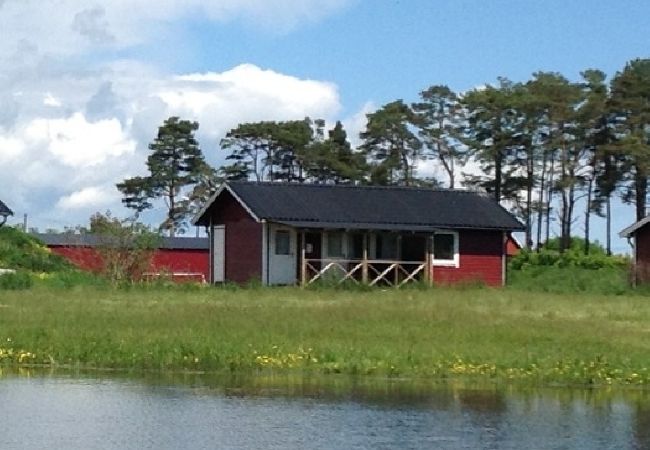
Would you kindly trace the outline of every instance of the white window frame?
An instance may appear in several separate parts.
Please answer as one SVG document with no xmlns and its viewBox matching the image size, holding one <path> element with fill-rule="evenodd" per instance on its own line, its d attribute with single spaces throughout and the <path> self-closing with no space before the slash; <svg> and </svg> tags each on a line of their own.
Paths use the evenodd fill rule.
<svg viewBox="0 0 650 450">
<path fill-rule="evenodd" d="M 459 233 L 456 231 L 440 231 L 434 233 L 432 253 L 432 263 L 434 266 L 447 267 L 452 267 L 457 268 L 460 266 L 459 243 Z M 453 249 L 454 255 L 453 259 L 435 259 L 435 235 L 440 234 L 449 234 L 453 236 Z"/>
</svg>

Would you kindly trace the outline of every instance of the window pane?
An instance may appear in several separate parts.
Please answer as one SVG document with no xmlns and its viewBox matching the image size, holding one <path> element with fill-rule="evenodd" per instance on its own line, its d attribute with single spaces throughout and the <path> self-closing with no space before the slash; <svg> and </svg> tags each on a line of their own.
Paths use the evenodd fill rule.
<svg viewBox="0 0 650 450">
<path fill-rule="evenodd" d="M 434 260 L 454 260 L 454 239 L 455 235 L 448 233 L 436 233 L 434 236 Z"/>
<path fill-rule="evenodd" d="M 388 259 L 392 260 L 397 258 L 398 253 L 397 244 L 397 235 L 393 234 L 384 234 L 377 237 L 377 259 Z"/>
<path fill-rule="evenodd" d="M 327 238 L 327 249 L 329 257 L 343 257 L 342 238 L 342 233 L 328 233 Z"/>
<path fill-rule="evenodd" d="M 348 253 L 352 259 L 363 259 L 363 247 L 364 235 L 360 234 L 355 234 L 350 236 L 349 248 L 352 251 Z"/>
<path fill-rule="evenodd" d="M 275 255 L 290 255 L 290 234 L 288 231 L 280 230 L 275 232 Z"/>
</svg>

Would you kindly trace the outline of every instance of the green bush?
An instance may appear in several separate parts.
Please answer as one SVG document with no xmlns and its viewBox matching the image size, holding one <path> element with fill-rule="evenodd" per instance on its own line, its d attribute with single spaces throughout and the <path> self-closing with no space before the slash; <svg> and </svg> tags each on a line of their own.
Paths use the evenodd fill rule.
<svg viewBox="0 0 650 450">
<path fill-rule="evenodd" d="M 0 267 L 35 272 L 42 272 L 49 273 L 58 271 L 69 270 L 72 266 L 63 258 L 54 254 L 42 243 L 37 239 L 15 228 L 9 227 L 2 227 L 0 230 Z"/>
<path fill-rule="evenodd" d="M 584 254 L 584 240 L 579 238 L 574 238 L 570 248 L 561 253 L 559 251 L 559 239 L 555 238 L 550 240 L 544 247 L 538 250 L 528 250 L 524 249 L 510 261 L 510 268 L 513 270 L 521 270 L 528 267 L 551 266 L 562 268 L 574 267 L 593 270 L 608 268 L 624 269 L 628 267 L 630 263 L 629 258 L 620 255 L 608 256 L 602 246 L 596 242 L 590 244 L 588 254 Z"/>
<path fill-rule="evenodd" d="M 33 285 L 33 281 L 29 273 L 25 272 L 16 272 L 12 273 L 7 273 L 0 275 L 0 290 L 22 290 L 29 289 Z"/>
<path fill-rule="evenodd" d="M 509 285 L 516 288 L 525 290 L 557 293 L 589 293 L 613 295 L 620 295 L 629 291 L 628 275 L 630 266 L 630 258 L 621 255 L 608 256 L 602 246 L 596 242 L 590 244 L 589 254 L 584 254 L 584 240 L 579 238 L 573 238 L 571 247 L 561 254 L 559 250 L 559 239 L 555 238 L 550 240 L 544 247 L 538 250 L 528 250 L 524 249 L 509 262 Z"/>
</svg>

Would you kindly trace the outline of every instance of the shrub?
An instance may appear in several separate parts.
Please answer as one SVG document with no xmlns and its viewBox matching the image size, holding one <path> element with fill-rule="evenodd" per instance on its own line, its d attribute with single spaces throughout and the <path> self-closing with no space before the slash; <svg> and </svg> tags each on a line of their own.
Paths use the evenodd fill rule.
<svg viewBox="0 0 650 450">
<path fill-rule="evenodd" d="M 31 288 L 34 282 L 28 272 L 15 272 L 13 273 L 7 273 L 0 275 L 0 290 L 25 290 Z"/>
<path fill-rule="evenodd" d="M 0 230 L 0 267 L 37 272 L 43 272 L 48 273 L 72 269 L 71 265 L 63 258 L 52 253 L 42 242 L 18 229 L 10 227 L 2 227 Z"/>
<path fill-rule="evenodd" d="M 118 219 L 108 212 L 105 214 L 97 213 L 91 217 L 91 232 L 96 234 L 100 240 L 100 245 L 96 248 L 104 265 L 100 273 L 116 285 L 126 282 L 140 281 L 143 275 L 150 265 L 154 250 L 158 247 L 160 240 L 160 235 L 150 231 L 147 226 L 132 219 Z"/>
</svg>

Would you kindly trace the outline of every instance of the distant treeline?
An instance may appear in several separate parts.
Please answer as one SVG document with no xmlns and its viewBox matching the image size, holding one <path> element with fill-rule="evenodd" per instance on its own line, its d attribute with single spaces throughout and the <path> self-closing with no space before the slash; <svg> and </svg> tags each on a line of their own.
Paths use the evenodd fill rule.
<svg viewBox="0 0 650 450">
<path fill-rule="evenodd" d="M 208 166 L 194 136 L 199 124 L 172 117 L 160 127 L 157 138 L 150 144 L 149 175 L 126 180 L 117 185 L 124 195 L 123 202 L 139 212 L 151 207 L 152 199 L 165 198 L 169 214 L 161 227 L 172 234 L 180 228 L 223 180 L 242 180 L 420 186 L 468 187 L 481 188 L 513 210 L 526 224 L 526 246 L 538 245 L 550 239 L 552 218 L 559 221 L 561 250 L 569 248 L 573 228 L 578 220 L 584 220 L 585 249 L 589 249 L 590 215 L 594 213 L 607 218 L 606 251 L 611 254 L 610 235 L 611 199 L 618 194 L 624 202 L 635 205 L 637 221 L 645 215 L 650 167 L 650 59 L 637 59 L 630 62 L 609 80 L 601 70 L 587 69 L 575 83 L 557 72 L 537 72 L 526 82 L 514 82 L 501 77 L 496 85 L 487 85 L 459 94 L 443 85 L 434 85 L 420 92 L 418 101 L 410 104 L 397 99 L 368 114 L 365 130 L 360 133 L 361 144 L 353 149 L 341 121 L 326 131 L 325 120 L 270 121 L 240 124 L 229 131 L 219 144 L 227 162 L 218 169 Z M 443 180 L 420 176 L 417 166 L 425 160 L 435 160 L 447 176 Z M 576 217 L 579 200 L 585 205 L 583 218 Z M 471 161 L 472 171 L 461 170 Z"/>
</svg>

